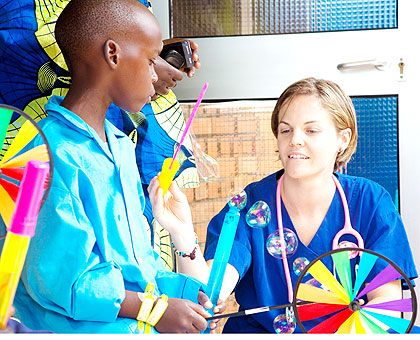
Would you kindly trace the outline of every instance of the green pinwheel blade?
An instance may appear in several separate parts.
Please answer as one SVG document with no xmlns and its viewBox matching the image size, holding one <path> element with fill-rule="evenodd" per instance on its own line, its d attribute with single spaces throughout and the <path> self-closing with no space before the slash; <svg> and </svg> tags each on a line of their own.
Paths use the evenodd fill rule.
<svg viewBox="0 0 420 340">
<path fill-rule="evenodd" d="M 377 334 L 389 334 L 389 333 L 376 324 L 362 311 L 360 311 L 360 314 L 363 320 L 368 327 L 372 333 Z M 372 319 L 374 319 L 373 317 Z"/>
<path fill-rule="evenodd" d="M 373 312 L 365 310 L 361 314 L 365 313 L 380 321 L 381 322 L 398 333 L 403 334 L 405 333 L 411 321 L 406 319 L 390 316 Z"/>
<path fill-rule="evenodd" d="M 0 108 L 0 151 L 1 151 L 7 131 L 13 112 L 13 110 L 8 109 L 4 108 Z"/>
<path fill-rule="evenodd" d="M 338 275 L 341 283 L 349 297 L 353 296 L 352 295 L 352 285 L 351 270 L 349 256 L 349 252 L 344 251 L 338 252 L 331 255 Z"/>
</svg>

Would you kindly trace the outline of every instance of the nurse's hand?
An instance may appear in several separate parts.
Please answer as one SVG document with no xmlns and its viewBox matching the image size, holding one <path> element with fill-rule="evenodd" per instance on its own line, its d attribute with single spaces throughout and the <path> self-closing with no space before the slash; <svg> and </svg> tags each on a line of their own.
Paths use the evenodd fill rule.
<svg viewBox="0 0 420 340">
<path fill-rule="evenodd" d="M 179 250 L 183 250 L 184 246 L 183 243 L 185 243 L 185 248 L 188 248 L 195 243 L 195 237 L 193 228 L 191 211 L 188 202 L 187 198 L 173 181 L 167 192 L 163 197 L 163 190 L 159 186 L 159 181 L 157 176 L 151 180 L 148 188 L 149 196 L 152 206 L 153 216 L 171 235 L 175 244 Z"/>
</svg>

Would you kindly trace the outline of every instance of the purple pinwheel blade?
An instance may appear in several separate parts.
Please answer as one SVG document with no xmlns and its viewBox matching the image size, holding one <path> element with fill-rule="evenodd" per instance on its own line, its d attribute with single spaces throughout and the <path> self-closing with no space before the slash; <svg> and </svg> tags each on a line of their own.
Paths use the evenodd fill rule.
<svg viewBox="0 0 420 340">
<path fill-rule="evenodd" d="M 412 312 L 412 299 L 410 298 L 406 298 L 408 299 L 403 299 L 385 302 L 376 304 L 361 306 L 362 309 L 367 308 L 372 308 L 379 309 L 396 311 L 405 312 Z"/>
<path fill-rule="evenodd" d="M 402 275 L 391 265 L 389 265 L 377 275 L 356 297 L 356 299 L 366 294 L 383 285 L 396 279 Z"/>
</svg>

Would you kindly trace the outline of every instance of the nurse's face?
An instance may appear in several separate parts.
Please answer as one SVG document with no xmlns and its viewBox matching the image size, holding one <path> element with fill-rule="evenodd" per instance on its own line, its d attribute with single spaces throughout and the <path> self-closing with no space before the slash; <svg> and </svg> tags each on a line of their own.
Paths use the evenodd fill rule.
<svg viewBox="0 0 420 340">
<path fill-rule="evenodd" d="M 335 160 L 339 149 L 343 144 L 343 137 L 338 133 L 330 114 L 322 105 L 316 97 L 309 95 L 298 95 L 292 99 L 290 103 L 286 102 L 280 110 L 279 115 L 281 117 L 278 129 L 278 144 L 279 154 L 285 170 L 285 174 L 296 179 L 308 178 L 324 174 L 330 176 L 333 172 Z"/>
</svg>

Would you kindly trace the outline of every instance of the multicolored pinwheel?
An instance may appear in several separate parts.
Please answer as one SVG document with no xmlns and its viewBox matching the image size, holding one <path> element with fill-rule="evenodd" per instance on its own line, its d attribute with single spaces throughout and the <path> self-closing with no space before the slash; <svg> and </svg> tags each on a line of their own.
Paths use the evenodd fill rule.
<svg viewBox="0 0 420 340">
<path fill-rule="evenodd" d="M 414 289 L 409 279 L 401 269 L 393 262 L 380 254 L 366 249 L 354 248 L 344 248 L 330 251 L 316 258 L 307 265 L 298 278 L 294 290 L 293 307 L 296 320 L 302 331 L 310 333 L 347 333 L 365 334 L 374 333 L 378 334 L 397 333 L 409 333 L 412 329 L 417 315 L 417 302 Z M 401 280 L 402 284 L 408 287 L 409 296 L 399 299 L 383 299 L 379 302 L 362 302 L 367 300 L 366 295 L 378 288 L 395 280 Z M 307 273 L 317 280 L 321 288 L 301 282 L 308 279 Z M 350 260 L 349 255 L 359 251 L 360 259 L 359 264 L 355 263 L 357 259 Z M 335 268 L 338 279 L 328 270 L 326 265 L 332 263 Z M 352 271 L 351 267 L 357 269 L 357 275 Z"/>
<path fill-rule="evenodd" d="M 22 111 L 12 106 L 4 105 L 0 105 L 0 207 L 0 215 L 6 226 L 9 226 L 10 219 L 15 208 L 15 204 L 17 197 L 25 166 L 31 160 L 38 160 L 50 163 L 49 175 L 46 181 L 44 195 L 41 204 L 45 201 L 51 185 L 52 177 L 52 155 L 49 145 L 45 136 L 35 121 Z M 27 144 L 39 134 L 44 143 L 31 149 Z"/>
</svg>

